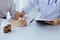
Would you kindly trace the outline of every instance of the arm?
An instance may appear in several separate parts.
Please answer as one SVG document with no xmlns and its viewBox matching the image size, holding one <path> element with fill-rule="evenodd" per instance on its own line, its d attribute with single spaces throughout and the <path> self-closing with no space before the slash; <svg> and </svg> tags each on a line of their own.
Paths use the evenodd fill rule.
<svg viewBox="0 0 60 40">
<path fill-rule="evenodd" d="M 9 11 L 11 15 L 11 17 L 12 15 L 14 19 L 18 19 L 18 17 L 20 17 L 24 16 L 24 13 L 19 13 L 21 12 L 16 11 L 16 6 L 14 2 L 14 0 L 11 0 L 10 3 L 10 7 Z"/>
<path fill-rule="evenodd" d="M 24 13 L 23 12 L 21 13 L 22 12 L 17 12 L 16 9 L 16 7 L 13 0 L 11 0 L 11 2 L 9 3 L 11 3 L 9 11 L 15 20 L 16 18 L 16 21 L 21 21 L 19 22 L 20 26 L 25 26 L 26 25 L 26 21 L 24 17 Z M 19 18 L 20 18 L 20 19 L 19 20 Z"/>
<path fill-rule="evenodd" d="M 37 5 L 38 5 L 38 0 L 29 0 L 25 6 L 26 7 L 22 8 L 22 11 L 25 13 L 27 13 L 33 8 Z"/>
</svg>

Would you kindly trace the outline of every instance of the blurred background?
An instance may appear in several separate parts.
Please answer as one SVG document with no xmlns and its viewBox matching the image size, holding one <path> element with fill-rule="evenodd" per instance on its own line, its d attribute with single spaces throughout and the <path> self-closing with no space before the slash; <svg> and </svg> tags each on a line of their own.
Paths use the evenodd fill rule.
<svg viewBox="0 0 60 40">
<path fill-rule="evenodd" d="M 29 0 L 14 0 L 16 5 L 16 10 L 21 11 L 21 10 L 26 4 Z M 28 16 L 30 16 L 32 18 L 36 17 L 39 12 L 39 6 L 37 6 L 31 10 L 28 14 Z M 32 15 L 33 14 L 35 15 Z"/>
<path fill-rule="evenodd" d="M 16 5 L 16 9 L 19 10 L 21 10 L 24 6 L 28 0 L 14 0 Z"/>
</svg>

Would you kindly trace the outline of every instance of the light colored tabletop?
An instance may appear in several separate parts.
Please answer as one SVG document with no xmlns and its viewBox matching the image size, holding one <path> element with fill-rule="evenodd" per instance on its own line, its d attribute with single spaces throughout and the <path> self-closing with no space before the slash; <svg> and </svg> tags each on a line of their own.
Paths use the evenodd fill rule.
<svg viewBox="0 0 60 40">
<path fill-rule="evenodd" d="M 59 26 L 55 26 L 43 25 L 39 25 L 35 22 L 34 22 L 32 23 L 31 23 L 25 27 L 18 27 L 12 26 L 12 31 L 9 33 L 1 33 L 1 30 L 0 33 L 0 40 L 60 40 L 60 26 L 58 25 Z"/>
<path fill-rule="evenodd" d="M 9 33 L 2 33 L 0 29 L 0 40 L 60 40 L 60 25 L 53 26 L 47 25 L 40 25 L 42 24 L 38 25 L 35 21 L 31 23 L 30 23 L 25 27 L 18 27 L 12 26 L 12 31 Z"/>
</svg>

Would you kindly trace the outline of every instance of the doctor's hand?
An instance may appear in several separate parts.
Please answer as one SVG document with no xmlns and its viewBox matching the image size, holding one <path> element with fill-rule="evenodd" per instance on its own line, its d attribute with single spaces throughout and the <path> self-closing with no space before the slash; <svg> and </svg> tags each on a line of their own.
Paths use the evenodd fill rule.
<svg viewBox="0 0 60 40">
<path fill-rule="evenodd" d="M 19 17 L 23 17 L 24 16 L 24 12 L 16 12 L 14 15 L 14 19 L 16 19 L 16 21 Z"/>
<path fill-rule="evenodd" d="M 49 24 L 54 26 L 60 24 L 60 20 L 59 19 L 55 19 L 51 21 L 46 22 Z"/>
</svg>

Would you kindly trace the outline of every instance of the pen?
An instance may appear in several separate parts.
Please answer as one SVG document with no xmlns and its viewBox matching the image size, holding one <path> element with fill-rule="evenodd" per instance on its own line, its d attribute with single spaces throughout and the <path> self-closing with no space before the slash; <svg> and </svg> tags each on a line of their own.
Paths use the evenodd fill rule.
<svg viewBox="0 0 60 40">
<path fill-rule="evenodd" d="M 31 24 L 34 20 L 34 17 L 30 22 Z"/>
<path fill-rule="evenodd" d="M 57 3 L 57 0 L 55 0 L 55 3 Z"/>
<path fill-rule="evenodd" d="M 50 4 L 50 0 L 48 0 L 48 6 Z"/>
</svg>

